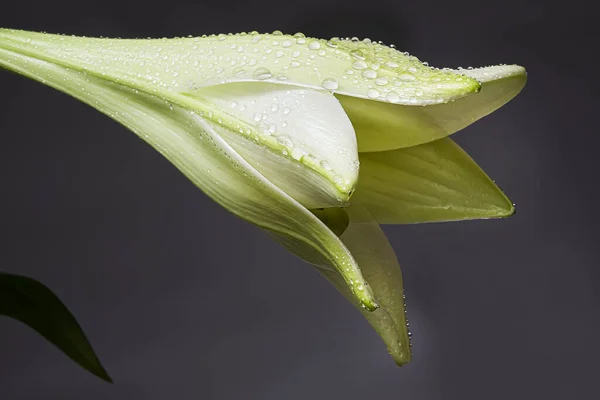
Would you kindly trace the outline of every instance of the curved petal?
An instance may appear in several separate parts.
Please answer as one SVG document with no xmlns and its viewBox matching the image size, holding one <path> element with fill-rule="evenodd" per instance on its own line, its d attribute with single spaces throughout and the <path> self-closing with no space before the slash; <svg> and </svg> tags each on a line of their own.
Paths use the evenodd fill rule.
<svg viewBox="0 0 600 400">
<path fill-rule="evenodd" d="M 158 89 L 165 89 L 172 92 L 191 92 L 200 88 L 233 82 L 272 82 L 329 91 L 343 95 L 382 102 L 424 105 L 450 101 L 476 92 L 481 86 L 476 80 L 449 70 L 438 70 L 425 65 L 415 57 L 386 46 L 370 41 L 307 38 L 303 35 L 259 34 L 214 35 L 200 38 L 150 39 L 130 40 L 85 38 L 0 29 L 0 40 L 18 47 L 21 52 L 32 51 L 48 61 L 118 81 L 124 79 L 149 92 Z"/>
<path fill-rule="evenodd" d="M 354 129 L 338 100 L 328 92 L 309 90 L 276 84 L 250 82 L 225 84 L 201 89 L 189 96 L 211 106 L 215 114 L 218 110 L 224 115 L 215 121 L 214 115 L 211 124 L 240 155 L 275 185 L 307 208 L 336 207 L 346 204 L 354 189 L 358 176 L 358 156 Z M 230 118 L 236 124 L 226 124 Z"/>
<path fill-rule="evenodd" d="M 405 308 L 403 284 L 401 271 L 394 251 L 380 227 L 361 204 L 355 202 L 352 206 L 345 209 L 350 217 L 350 224 L 341 237 L 343 242 L 351 252 L 358 263 L 365 278 L 369 284 L 380 307 L 374 311 L 367 311 L 357 302 L 347 288 L 342 277 L 336 271 L 319 269 L 317 271 L 327 278 L 346 298 L 350 300 L 369 322 L 382 338 L 395 362 L 400 366 L 409 362 L 411 358 L 410 337 Z"/>
<path fill-rule="evenodd" d="M 233 213 L 250 222 L 284 237 L 299 248 L 307 248 L 320 255 L 327 264 L 341 274 L 358 300 L 367 308 L 372 310 L 377 307 L 356 263 L 349 252 L 336 235 L 309 211 L 276 187 L 250 165 L 219 136 L 209 123 L 194 110 L 165 100 L 150 93 L 109 81 L 58 65 L 0 48 L 0 66 L 36 80 L 71 95 L 101 111 L 131 130 L 162 154 L 207 195 Z"/>
<path fill-rule="evenodd" d="M 379 223 L 388 224 L 418 223 L 504 217 L 514 214 L 514 206 L 495 184 L 468 155 L 454 142 L 448 137 L 436 141 L 409 148 L 382 152 L 360 153 L 361 168 L 359 182 L 353 199 L 363 203 Z"/>
<path fill-rule="evenodd" d="M 356 130 L 359 152 L 385 151 L 413 146 L 443 138 L 465 127 L 496 110 L 516 96 L 526 84 L 526 72 L 524 68 L 516 65 L 502 65 L 476 69 L 466 69 L 454 71 L 468 77 L 476 79 L 481 83 L 481 92 L 452 101 L 423 107 L 417 106 L 405 106 L 375 102 L 365 102 L 360 99 L 347 96 L 337 96 L 346 111 Z"/>
</svg>

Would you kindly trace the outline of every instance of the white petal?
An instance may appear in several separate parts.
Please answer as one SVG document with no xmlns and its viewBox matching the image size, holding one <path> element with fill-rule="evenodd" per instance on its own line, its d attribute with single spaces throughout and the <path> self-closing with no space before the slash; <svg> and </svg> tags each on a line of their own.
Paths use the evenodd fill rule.
<svg viewBox="0 0 600 400">
<path fill-rule="evenodd" d="M 213 126 L 248 162 L 274 184 L 307 208 L 333 207 L 342 205 L 349 199 L 358 178 L 358 155 L 354 130 L 348 118 L 336 98 L 328 92 L 322 92 L 269 83 L 233 83 L 200 89 L 189 95 L 222 111 L 229 117 L 210 119 Z M 228 123 L 229 118 L 236 123 Z"/>
</svg>

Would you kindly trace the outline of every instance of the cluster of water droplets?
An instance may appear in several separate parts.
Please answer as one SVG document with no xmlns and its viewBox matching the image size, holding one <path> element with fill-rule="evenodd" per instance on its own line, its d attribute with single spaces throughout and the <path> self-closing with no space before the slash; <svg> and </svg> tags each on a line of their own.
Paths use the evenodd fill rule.
<svg viewBox="0 0 600 400">
<path fill-rule="evenodd" d="M 128 76 L 150 90 L 193 91 L 205 86 L 238 81 L 266 81 L 301 85 L 353 96 L 401 104 L 434 104 L 448 101 L 471 92 L 477 83 L 455 71 L 434 69 L 411 55 L 368 39 L 346 38 L 332 38 L 328 40 L 308 38 L 301 33 L 286 35 L 276 31 L 270 34 L 248 33 L 169 39 L 142 40 L 88 39 L 64 36 L 53 36 L 48 40 L 64 42 L 64 46 L 49 46 L 45 50 L 49 58 L 68 58 L 83 67 L 109 76 Z"/>
</svg>

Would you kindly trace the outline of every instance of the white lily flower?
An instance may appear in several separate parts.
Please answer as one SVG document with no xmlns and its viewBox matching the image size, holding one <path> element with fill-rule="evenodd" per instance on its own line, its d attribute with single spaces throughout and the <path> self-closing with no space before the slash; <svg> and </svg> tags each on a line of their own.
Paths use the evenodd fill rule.
<svg viewBox="0 0 600 400">
<path fill-rule="evenodd" d="M 371 41 L 313 39 L 297 35 L 245 33 L 194 38 L 127 40 L 71 37 L 0 29 L 0 66 L 66 92 L 117 120 L 165 156 L 207 195 L 236 215 L 264 229 L 301 258 L 309 262 L 354 303 L 382 337 L 399 366 L 409 361 L 411 356 L 404 306 L 402 278 L 394 252 L 380 228 L 379 223 L 412 223 L 502 217 L 514 213 L 513 205 L 466 153 L 446 137 L 499 108 L 517 94 L 526 83 L 525 69 L 515 65 L 463 70 L 434 69 L 407 54 Z"/>
</svg>

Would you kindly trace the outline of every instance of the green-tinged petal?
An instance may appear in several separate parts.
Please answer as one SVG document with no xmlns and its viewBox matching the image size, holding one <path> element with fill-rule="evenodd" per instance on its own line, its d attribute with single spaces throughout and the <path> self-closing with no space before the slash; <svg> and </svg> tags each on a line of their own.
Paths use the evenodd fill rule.
<svg viewBox="0 0 600 400">
<path fill-rule="evenodd" d="M 278 34 L 243 34 L 210 36 L 201 38 L 151 39 L 133 40 L 85 38 L 0 29 L 0 41 L 11 42 L 23 52 L 30 50 L 47 60 L 116 80 L 126 79 L 150 90 L 161 87 L 178 92 L 188 92 L 200 88 L 230 82 L 245 82 L 250 81 L 271 82 L 331 91 L 340 94 L 364 99 L 403 104 L 434 104 L 462 97 L 479 90 L 479 82 L 449 70 L 438 70 L 425 65 L 415 57 L 372 41 L 328 40 L 308 38 L 301 34 L 293 36 Z"/>
<path fill-rule="evenodd" d="M 481 92 L 451 101 L 424 107 L 397 105 L 375 102 L 365 102 L 360 99 L 347 96 L 337 96 L 348 114 L 355 128 L 360 152 L 382 151 L 414 146 L 442 138 L 462 129 L 499 108 L 517 95 L 526 84 L 526 72 L 524 68 L 516 65 L 503 65 L 484 68 L 457 70 L 453 72 L 464 75 L 455 79 L 473 78 L 481 82 Z"/>
<path fill-rule="evenodd" d="M 323 275 L 347 298 L 354 304 L 382 338 L 396 363 L 401 366 L 409 362 L 411 358 L 410 335 L 406 318 L 402 274 L 395 253 L 380 227 L 361 204 L 356 202 L 346 209 L 350 216 L 350 223 L 341 238 L 358 263 L 365 279 L 369 284 L 380 307 L 376 310 L 371 312 L 364 309 L 354 298 L 347 288 L 341 276 L 336 271 L 316 269 Z"/>
<path fill-rule="evenodd" d="M 363 203 L 379 223 L 392 224 L 431 222 L 504 217 L 514 213 L 514 206 L 495 184 L 468 155 L 454 142 L 448 137 L 436 141 L 404 149 L 360 154 L 361 169 L 359 183 L 353 199 Z"/>
<path fill-rule="evenodd" d="M 81 328 L 74 317 L 67 308 L 53 292 L 41 283 L 27 277 L 0 272 L 0 314 L 17 320 L 29 326 L 53 344 L 79 365 L 93 374 L 108 382 L 113 382 L 100 362 Z"/>
<path fill-rule="evenodd" d="M 6 49 L 0 40 L 0 66 L 44 83 L 71 95 L 110 116 L 131 130 L 161 153 L 194 183 L 210 197 L 235 214 L 248 221 L 286 238 L 300 248 L 308 248 L 321 255 L 330 267 L 339 271 L 360 301 L 369 309 L 375 309 L 376 305 L 369 290 L 359 290 L 355 284 L 365 284 L 359 269 L 351 255 L 335 234 L 304 207 L 276 187 L 240 156 L 213 128 L 210 122 L 201 116 L 194 100 L 187 96 L 172 96 L 173 102 L 159 95 L 134 87 L 128 87 L 123 80 L 113 82 L 98 76 Z"/>
<path fill-rule="evenodd" d="M 212 124 L 217 131 L 234 149 L 271 182 L 307 208 L 342 206 L 349 199 L 358 178 L 358 156 L 354 129 L 343 109 L 335 97 L 327 92 L 302 89 L 278 84 L 248 82 L 226 84 L 200 89 L 189 95 L 225 114 L 219 123 Z M 237 125 L 225 124 L 233 115 Z"/>
</svg>

